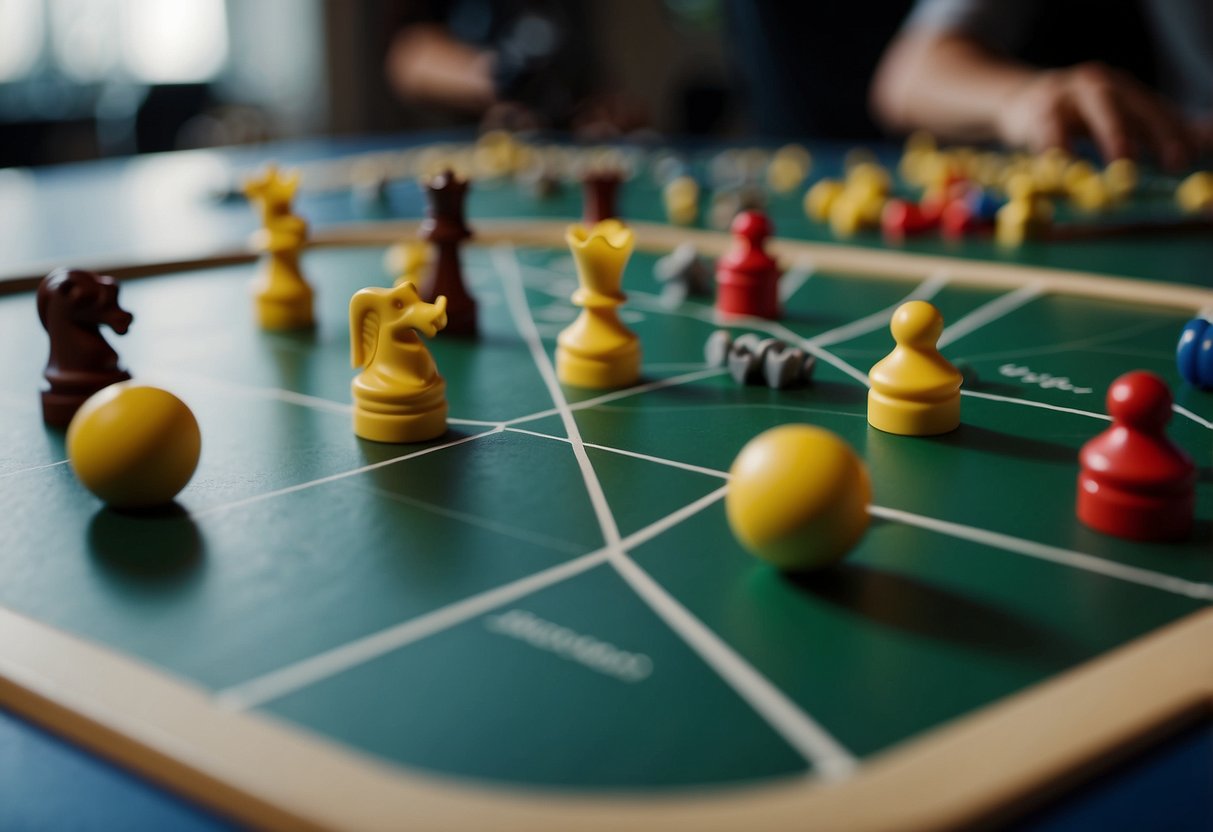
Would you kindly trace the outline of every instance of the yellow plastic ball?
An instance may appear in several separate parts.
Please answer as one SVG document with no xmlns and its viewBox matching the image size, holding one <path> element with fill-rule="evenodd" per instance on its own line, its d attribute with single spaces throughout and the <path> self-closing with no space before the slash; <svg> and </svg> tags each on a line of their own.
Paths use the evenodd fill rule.
<svg viewBox="0 0 1213 832">
<path fill-rule="evenodd" d="M 839 562 L 856 544 L 867 528 L 869 517 L 867 509 L 872 494 L 866 467 L 846 442 L 832 432 L 802 423 L 777 427 L 760 434 L 745 445 L 733 463 L 725 502 L 728 521 L 740 544 L 756 556 L 786 571 L 801 571 L 821 568 Z"/>
<path fill-rule="evenodd" d="M 68 456 L 71 466 L 82 483 L 99 498 L 114 508 L 146 508 L 170 503 L 192 477 L 200 457 L 201 438 L 197 421 L 187 406 L 174 395 L 161 389 L 132 382 L 122 382 L 103 389 L 88 399 L 76 414 L 69 426 L 66 438 Z"/>
</svg>

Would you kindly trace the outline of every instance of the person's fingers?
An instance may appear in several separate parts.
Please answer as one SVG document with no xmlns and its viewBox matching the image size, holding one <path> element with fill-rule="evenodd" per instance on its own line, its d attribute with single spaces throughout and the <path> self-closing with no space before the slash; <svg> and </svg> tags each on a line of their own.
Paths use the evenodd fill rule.
<svg viewBox="0 0 1213 832">
<path fill-rule="evenodd" d="M 1147 90 L 1129 86 L 1122 93 L 1123 105 L 1131 115 L 1136 128 L 1166 170 L 1178 170 L 1187 166 L 1195 155 L 1198 141 L 1193 132 L 1180 116 L 1165 103 Z"/>
<path fill-rule="evenodd" d="M 1097 64 L 1083 64 L 1073 70 L 1070 99 L 1081 124 L 1094 141 L 1102 157 L 1107 161 L 1123 157 L 1135 157 L 1134 127 L 1130 123 L 1130 114 L 1124 103 L 1119 80 L 1109 69 Z"/>
</svg>

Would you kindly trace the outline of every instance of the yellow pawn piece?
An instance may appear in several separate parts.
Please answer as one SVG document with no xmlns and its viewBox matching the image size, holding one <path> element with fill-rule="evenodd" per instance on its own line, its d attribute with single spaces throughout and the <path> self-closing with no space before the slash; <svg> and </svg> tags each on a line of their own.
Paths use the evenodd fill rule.
<svg viewBox="0 0 1213 832">
<path fill-rule="evenodd" d="M 302 275 L 299 260 L 302 249 L 307 239 L 307 223 L 291 212 L 291 203 L 299 183 L 299 173 L 283 178 L 275 166 L 270 166 L 262 177 L 249 180 L 244 189 L 247 198 L 259 206 L 263 226 L 254 237 L 254 246 L 266 253 L 253 286 L 257 319 L 262 328 L 270 330 L 302 329 L 313 326 L 313 291 Z"/>
<path fill-rule="evenodd" d="M 557 374 L 561 382 L 573 386 L 596 389 L 627 386 L 636 382 L 640 377 L 641 351 L 638 337 L 619 320 L 617 309 L 627 298 L 620 289 L 624 269 L 635 244 L 632 231 L 614 218 L 599 222 L 589 229 L 579 224 L 569 226 L 566 237 L 576 264 L 580 288 L 572 295 L 572 302 L 584 309 L 578 318 L 559 334 L 556 355 Z"/>
<path fill-rule="evenodd" d="M 790 193 L 799 187 L 811 170 L 811 155 L 803 146 L 796 144 L 788 144 L 778 149 L 773 156 L 767 168 L 767 183 L 775 193 Z"/>
<path fill-rule="evenodd" d="M 690 176 L 680 176 L 671 180 L 663 189 L 663 200 L 667 218 L 672 224 L 686 226 L 692 225 L 698 217 L 700 190 L 698 183 Z"/>
<path fill-rule="evenodd" d="M 1139 179 L 1139 172 L 1137 164 L 1133 160 L 1126 158 L 1119 158 L 1109 163 L 1103 171 L 1103 178 L 1113 199 L 1118 201 L 1123 200 L 1130 196 L 1137 187 Z"/>
<path fill-rule="evenodd" d="M 1176 197 L 1178 204 L 1185 213 L 1196 213 L 1213 209 L 1213 171 L 1198 171 L 1185 178 L 1177 188 Z"/>
<path fill-rule="evenodd" d="M 439 296 L 433 304 L 422 301 L 413 283 L 403 283 L 391 289 L 374 287 L 361 290 L 352 297 L 350 306 L 351 359 L 353 366 L 364 369 L 352 382 L 354 434 L 364 439 L 388 443 L 422 442 L 442 435 L 446 430 L 447 406 L 444 381 L 417 332 L 431 338 L 447 324 L 446 296 Z"/>
<path fill-rule="evenodd" d="M 803 205 L 806 216 L 812 221 L 824 223 L 828 221 L 833 203 L 845 190 L 843 183 L 832 179 L 822 179 L 809 188 L 805 195 Z"/>
<path fill-rule="evenodd" d="M 70 465 L 82 483 L 93 493 L 112 507 L 123 509 L 149 508 L 169 504 L 192 477 L 200 457 L 201 437 L 195 416 L 179 398 L 164 390 L 128 381 L 108 386 L 89 398 L 76 413 L 68 428 L 66 442 Z"/>
<path fill-rule="evenodd" d="M 1114 198 L 1103 176 L 1092 174 L 1072 184 L 1067 186 L 1071 201 L 1081 210 L 1091 213 L 1105 211 L 1112 205 Z"/>
<path fill-rule="evenodd" d="M 959 427 L 962 374 L 938 352 L 936 344 L 944 326 L 943 318 L 934 306 L 924 301 L 911 301 L 900 306 L 894 314 L 891 323 L 891 331 L 897 345 L 889 355 L 873 366 L 869 374 L 868 423 L 879 430 L 899 435 L 926 436 L 949 432 Z"/>
<path fill-rule="evenodd" d="M 864 464 L 844 440 L 827 430 L 804 424 L 791 424 L 767 430 L 745 445 L 732 465 L 725 503 L 728 523 L 741 545 L 758 557 L 785 571 L 801 571 L 821 568 L 838 562 L 856 545 L 868 526 L 871 494 L 869 478 Z"/>
<path fill-rule="evenodd" d="M 384 264 L 387 272 L 394 277 L 394 285 L 398 286 L 406 281 L 420 287 L 425 285 L 431 261 L 429 244 L 421 240 L 409 240 L 389 247 L 385 255 Z"/>
</svg>

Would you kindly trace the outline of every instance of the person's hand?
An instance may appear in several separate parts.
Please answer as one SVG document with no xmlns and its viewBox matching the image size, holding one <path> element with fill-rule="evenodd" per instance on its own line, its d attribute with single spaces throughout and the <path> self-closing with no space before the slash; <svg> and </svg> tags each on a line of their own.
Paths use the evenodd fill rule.
<svg viewBox="0 0 1213 832">
<path fill-rule="evenodd" d="M 1166 169 L 1177 170 L 1189 163 L 1195 153 L 1196 138 L 1180 116 L 1170 105 L 1129 75 L 1098 63 L 1084 63 L 1073 67 L 1036 73 L 1010 96 L 999 113 L 997 127 L 1001 141 L 1037 152 L 1050 147 L 1067 147 L 1074 138 L 1091 137 L 1105 160 L 1153 155 Z"/>
</svg>

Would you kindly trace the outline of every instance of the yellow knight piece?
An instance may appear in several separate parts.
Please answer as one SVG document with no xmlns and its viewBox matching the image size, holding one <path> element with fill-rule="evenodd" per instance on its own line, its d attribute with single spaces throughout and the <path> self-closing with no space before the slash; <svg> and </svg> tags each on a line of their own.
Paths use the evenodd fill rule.
<svg viewBox="0 0 1213 832">
<path fill-rule="evenodd" d="M 627 298 L 620 288 L 624 269 L 633 249 L 634 240 L 632 231 L 616 219 L 606 219 L 588 229 L 578 223 L 568 227 L 566 238 L 576 262 L 580 288 L 572 295 L 572 302 L 584 309 L 578 318 L 558 336 L 556 355 L 557 374 L 561 382 L 574 386 L 597 389 L 627 386 L 634 383 L 640 376 L 641 352 L 639 338 L 619 320 L 617 309 Z"/>
<path fill-rule="evenodd" d="M 254 246 L 266 253 L 253 286 L 257 319 L 262 328 L 270 330 L 302 329 L 313 326 L 313 290 L 303 277 L 300 267 L 300 253 L 307 239 L 307 222 L 292 213 L 291 204 L 299 183 L 298 172 L 284 178 L 274 166 L 270 166 L 263 175 L 245 182 L 244 192 L 249 200 L 256 203 L 261 213 L 262 227 L 253 237 Z"/>
<path fill-rule="evenodd" d="M 364 369 L 352 382 L 354 433 L 361 438 L 388 443 L 421 442 L 438 437 L 446 431 L 447 403 L 445 397 L 445 383 L 417 332 L 431 338 L 447 324 L 445 295 L 438 297 L 435 303 L 423 302 L 413 284 L 406 282 L 390 289 L 376 287 L 359 290 L 350 301 L 351 358 L 353 366 Z"/>
<path fill-rule="evenodd" d="M 962 374 L 938 352 L 937 341 L 943 329 L 943 318 L 934 306 L 924 301 L 912 301 L 901 305 L 893 315 L 890 328 L 897 345 L 890 354 L 873 366 L 869 374 L 868 423 L 880 430 L 899 435 L 926 436 L 949 432 L 959 427 L 960 417 Z"/>
</svg>

